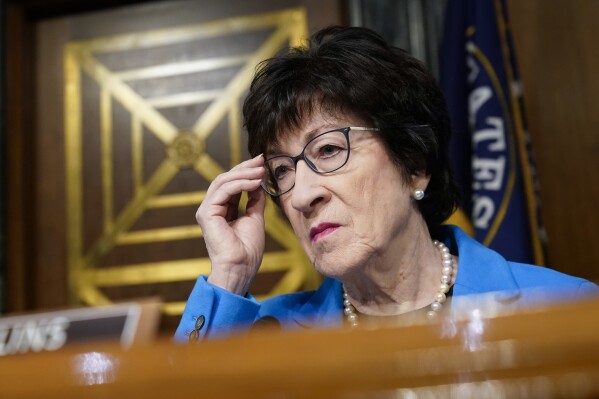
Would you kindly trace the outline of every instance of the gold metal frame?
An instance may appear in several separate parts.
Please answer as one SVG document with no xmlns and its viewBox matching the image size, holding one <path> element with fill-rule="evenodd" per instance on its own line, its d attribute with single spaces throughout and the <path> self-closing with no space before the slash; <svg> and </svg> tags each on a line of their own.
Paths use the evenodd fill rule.
<svg viewBox="0 0 599 399">
<path fill-rule="evenodd" d="M 273 55 L 284 45 L 298 46 L 307 35 L 306 18 L 304 9 L 292 9 L 279 12 L 233 18 L 210 22 L 68 43 L 64 49 L 66 174 L 67 188 L 67 237 L 70 296 L 72 302 L 80 301 L 93 305 L 110 303 L 110 299 L 100 291 L 101 287 L 194 280 L 200 274 L 210 273 L 209 258 L 200 258 L 151 263 L 122 265 L 100 269 L 94 266 L 116 246 L 202 237 L 201 229 L 194 225 L 139 231 L 129 231 L 136 220 L 148 209 L 200 204 L 206 192 L 160 195 L 161 189 L 184 167 L 192 167 L 209 182 L 228 168 L 220 165 L 205 150 L 204 143 L 221 120 L 229 118 L 230 159 L 233 165 L 241 161 L 239 99 L 249 86 L 257 63 Z M 162 64 L 128 71 L 112 72 L 95 57 L 102 53 L 147 48 L 260 29 L 273 29 L 272 33 L 254 53 L 228 57 Z M 84 252 L 83 244 L 82 143 L 82 72 L 88 75 L 100 86 L 100 112 L 103 232 L 88 251 Z M 294 291 L 303 286 L 314 287 L 319 280 L 306 258 L 292 230 L 278 214 L 269 200 L 265 213 L 267 234 L 279 243 L 285 250 L 265 253 L 260 272 L 285 271 L 284 275 L 268 295 Z M 134 197 L 117 215 L 111 205 L 114 194 L 112 176 L 112 126 L 111 103 L 114 99 L 131 114 L 132 162 Z M 223 89 L 144 99 L 128 86 L 129 81 L 219 69 L 234 65 L 242 67 Z M 196 103 L 211 102 L 190 131 L 182 132 L 156 110 L 162 107 Z M 169 156 L 163 160 L 151 177 L 143 181 L 142 125 L 146 127 L 167 147 Z M 162 310 L 171 316 L 182 313 L 184 302 L 165 303 Z M 243 199 L 240 208 L 246 208 Z"/>
</svg>

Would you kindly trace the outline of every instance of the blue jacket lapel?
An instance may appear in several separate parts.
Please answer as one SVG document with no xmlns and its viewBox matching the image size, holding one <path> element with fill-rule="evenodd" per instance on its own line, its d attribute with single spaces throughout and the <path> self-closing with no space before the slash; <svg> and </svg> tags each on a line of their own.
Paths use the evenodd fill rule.
<svg viewBox="0 0 599 399">
<path fill-rule="evenodd" d="M 435 236 L 450 248 L 451 253 L 458 256 L 458 270 L 453 292 L 454 296 L 477 294 L 496 291 L 504 291 L 516 293 L 519 288 L 507 262 L 502 256 L 479 243 L 455 226 L 446 225 L 437 229 Z"/>
<path fill-rule="evenodd" d="M 312 329 L 315 325 L 319 328 L 328 328 L 342 325 L 342 289 L 340 281 L 330 278 L 326 278 L 319 288 L 299 309 L 293 316 L 294 320 L 303 327 Z"/>
</svg>

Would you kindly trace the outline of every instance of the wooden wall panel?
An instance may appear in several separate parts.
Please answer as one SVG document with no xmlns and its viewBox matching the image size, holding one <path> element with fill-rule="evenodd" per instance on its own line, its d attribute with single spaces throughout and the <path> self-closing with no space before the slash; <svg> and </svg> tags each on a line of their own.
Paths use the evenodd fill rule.
<svg viewBox="0 0 599 399">
<path fill-rule="evenodd" d="M 15 117 L 11 120 L 14 128 L 9 129 L 8 135 L 17 151 L 12 155 L 11 184 L 16 189 L 9 193 L 9 202 L 13 208 L 8 234 L 17 233 L 11 240 L 13 246 L 9 247 L 11 282 L 8 293 L 14 298 L 8 305 L 8 311 L 17 311 L 63 307 L 69 303 L 67 273 L 66 222 L 64 117 L 63 90 L 64 85 L 63 46 L 69 41 L 117 33 L 120 26 L 127 31 L 143 30 L 153 26 L 168 26 L 199 20 L 210 20 L 233 15 L 249 14 L 290 7 L 303 6 L 307 8 L 309 32 L 330 24 L 340 24 L 342 19 L 340 3 L 336 0 L 327 1 L 323 4 L 312 0 L 265 0 L 258 2 L 231 0 L 216 3 L 208 1 L 192 1 L 164 2 L 162 12 L 155 12 L 157 3 L 138 6 L 141 14 L 134 17 L 126 8 L 105 10 L 86 14 L 34 19 L 19 16 L 15 21 L 28 24 L 32 36 L 28 42 L 15 43 L 14 55 L 26 50 L 31 52 L 31 56 L 18 58 L 19 65 L 12 66 L 9 70 L 19 78 L 14 81 L 27 87 L 11 88 L 15 100 L 12 105 Z M 141 287 L 132 286 L 129 290 L 135 296 L 149 295 Z M 175 290 L 186 296 L 192 287 L 186 282 Z M 176 325 L 178 317 L 169 319 L 166 327 L 170 328 Z M 189 222 L 193 223 L 194 209 L 189 212 Z M 158 286 L 154 294 L 165 291 Z M 94 185 L 93 179 L 85 184 Z M 106 24 L 106 20 L 111 20 L 113 24 Z"/>
<path fill-rule="evenodd" d="M 34 296 L 33 307 L 53 308 L 64 307 L 67 302 L 68 285 L 66 277 L 67 269 L 65 240 L 66 234 L 65 182 L 64 163 L 63 100 L 62 94 L 63 82 L 62 51 L 58 51 L 68 39 L 68 25 L 63 18 L 39 22 L 36 30 L 37 58 L 42 64 L 37 68 L 35 77 L 36 85 L 35 89 L 37 132 L 36 136 L 34 177 L 35 187 L 33 200 L 37 211 L 33 231 L 35 239 L 32 263 L 35 267 L 31 279 Z"/>
<path fill-rule="evenodd" d="M 9 4 L 5 8 L 5 43 L 6 47 L 5 80 L 6 124 L 3 138 L 6 146 L 4 163 L 6 170 L 5 185 L 2 195 L 6 195 L 6 229 L 5 234 L 6 262 L 4 286 L 5 290 L 5 310 L 20 311 L 30 308 L 32 301 L 32 297 L 28 282 L 31 266 L 31 232 L 27 227 L 32 220 L 34 211 L 31 196 L 32 188 L 30 184 L 32 172 L 31 166 L 34 161 L 32 148 L 30 144 L 32 139 L 32 119 L 27 117 L 33 112 L 32 102 L 28 101 L 27 93 L 31 93 L 31 79 L 27 79 L 32 72 L 32 53 L 30 43 L 30 31 L 26 23 L 23 10 L 19 7 Z"/>
<path fill-rule="evenodd" d="M 559 0 L 508 0 L 511 23 L 522 80 L 525 100 L 541 188 L 542 212 L 549 240 L 549 265 L 556 269 L 595 280 L 599 280 L 599 250 L 597 229 L 599 225 L 599 79 L 599 53 L 597 45 L 599 38 L 599 2 L 592 0 L 563 1 Z"/>
</svg>

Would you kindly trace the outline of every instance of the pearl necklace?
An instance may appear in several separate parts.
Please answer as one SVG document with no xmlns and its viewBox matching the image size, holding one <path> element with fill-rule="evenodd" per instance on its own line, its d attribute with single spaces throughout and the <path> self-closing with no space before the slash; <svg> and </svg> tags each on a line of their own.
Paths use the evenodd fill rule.
<svg viewBox="0 0 599 399">
<path fill-rule="evenodd" d="M 434 300 L 430 306 L 430 310 L 426 313 L 428 318 L 433 318 L 441 311 L 443 304 L 446 300 L 446 295 L 450 288 L 450 284 L 452 280 L 453 268 L 453 260 L 449 250 L 444 244 L 434 239 L 433 243 L 439 250 L 442 256 L 442 273 L 439 286 Z M 358 316 L 355 308 L 351 303 L 348 295 L 343 287 L 343 299 L 344 313 L 350 326 L 355 328 L 358 324 Z"/>
</svg>

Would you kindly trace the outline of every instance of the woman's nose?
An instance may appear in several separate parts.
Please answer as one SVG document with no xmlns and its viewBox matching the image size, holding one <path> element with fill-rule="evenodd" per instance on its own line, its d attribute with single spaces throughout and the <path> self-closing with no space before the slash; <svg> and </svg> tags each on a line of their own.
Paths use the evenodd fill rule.
<svg viewBox="0 0 599 399">
<path fill-rule="evenodd" d="M 325 187 L 321 184 L 324 176 L 315 172 L 304 162 L 301 161 L 296 164 L 295 180 L 295 184 L 290 193 L 292 197 L 291 200 L 291 204 L 296 211 L 305 212 L 310 212 L 322 202 L 326 202 L 329 194 Z"/>
</svg>

